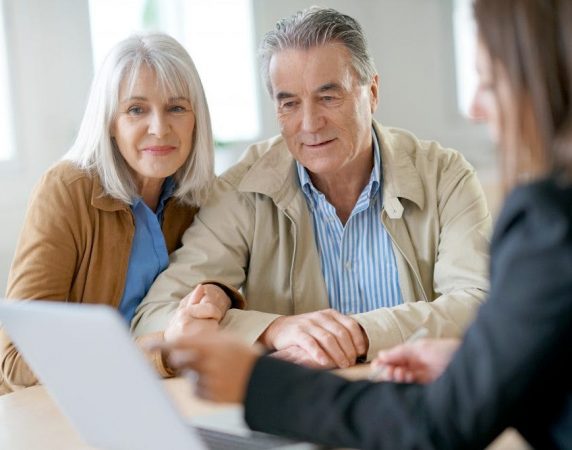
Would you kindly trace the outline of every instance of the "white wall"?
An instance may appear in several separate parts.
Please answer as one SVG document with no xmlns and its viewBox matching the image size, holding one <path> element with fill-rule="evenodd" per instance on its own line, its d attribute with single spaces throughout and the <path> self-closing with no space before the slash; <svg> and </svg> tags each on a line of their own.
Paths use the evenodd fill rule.
<svg viewBox="0 0 572 450">
<path fill-rule="evenodd" d="M 88 11 L 87 2 L 72 0 L 9 0 L 3 2 L 14 118 L 17 160 L 12 164 L 0 165 L 0 221 L 1 225 L 0 242 L 0 295 L 3 291 L 30 190 L 47 167 L 59 158 L 69 146 L 77 130 L 90 81 L 92 69 Z"/>
<path fill-rule="evenodd" d="M 15 116 L 17 155 L 16 167 L 0 167 L 0 218 L 2 225 L 0 236 L 0 293 L 4 291 L 7 275 L 30 190 L 46 168 L 60 157 L 70 145 L 80 122 L 92 74 L 88 5 L 87 0 L 5 0 L 4 4 Z M 376 117 L 384 123 L 410 129 L 420 137 L 440 140 L 445 145 L 459 149 L 481 170 L 488 171 L 492 160 L 492 147 L 483 128 L 468 123 L 457 113 L 452 34 L 452 0 L 309 0 L 253 0 L 256 42 L 280 18 L 313 4 L 333 7 L 358 19 L 365 30 L 381 78 L 381 100 Z M 277 133 L 273 109 L 266 93 L 261 86 L 262 138 Z M 227 150 L 219 161 L 232 159 L 237 155 Z"/>
</svg>

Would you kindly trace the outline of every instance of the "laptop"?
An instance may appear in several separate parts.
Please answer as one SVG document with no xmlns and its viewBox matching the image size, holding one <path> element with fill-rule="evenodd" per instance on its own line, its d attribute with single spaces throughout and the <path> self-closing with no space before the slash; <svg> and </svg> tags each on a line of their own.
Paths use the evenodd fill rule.
<svg viewBox="0 0 572 450">
<path fill-rule="evenodd" d="M 72 304 L 60 302 L 0 300 L 0 323 L 61 410 L 68 418 L 87 444 L 98 448 L 118 450 L 155 450 L 165 448 L 172 450 L 283 449 L 316 449 L 316 446 L 249 430 L 244 423 L 239 433 L 221 431 L 227 420 L 229 430 L 240 428 L 241 413 L 239 409 L 227 411 L 234 419 L 216 418 L 216 414 L 198 419 L 199 426 L 185 420 L 176 410 L 156 373 L 132 339 L 124 320 L 114 308 L 103 305 Z M 213 423 L 209 428 L 209 416 Z"/>
</svg>

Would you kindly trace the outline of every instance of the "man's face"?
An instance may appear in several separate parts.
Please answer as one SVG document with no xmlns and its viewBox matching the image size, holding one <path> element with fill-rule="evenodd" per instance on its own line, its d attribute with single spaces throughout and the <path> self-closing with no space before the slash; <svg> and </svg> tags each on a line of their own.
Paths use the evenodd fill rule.
<svg viewBox="0 0 572 450">
<path fill-rule="evenodd" d="M 377 74 L 367 85 L 360 85 L 357 75 L 352 67 L 350 53 L 342 44 L 332 43 L 322 46 L 314 47 L 307 50 L 289 49 L 279 52 L 271 58 L 269 70 L 271 86 L 281 132 L 293 157 L 298 161 L 316 177 L 325 179 L 341 175 L 351 175 L 355 167 L 364 167 L 360 162 L 365 158 L 371 158 L 372 142 L 371 128 L 372 124 L 372 115 L 377 106 L 378 81 Z"/>
</svg>

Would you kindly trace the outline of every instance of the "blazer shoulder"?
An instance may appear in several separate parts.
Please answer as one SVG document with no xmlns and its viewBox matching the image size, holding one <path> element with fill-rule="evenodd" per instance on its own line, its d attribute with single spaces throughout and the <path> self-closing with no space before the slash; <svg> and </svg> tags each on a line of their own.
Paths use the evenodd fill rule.
<svg viewBox="0 0 572 450">
<path fill-rule="evenodd" d="M 556 242 L 566 243 L 572 240 L 572 184 L 565 185 L 553 178 L 548 178 L 515 189 L 507 198 L 498 220 L 493 243 L 509 233 L 515 228 L 519 228 L 528 245 L 540 241 L 554 240 Z"/>
</svg>

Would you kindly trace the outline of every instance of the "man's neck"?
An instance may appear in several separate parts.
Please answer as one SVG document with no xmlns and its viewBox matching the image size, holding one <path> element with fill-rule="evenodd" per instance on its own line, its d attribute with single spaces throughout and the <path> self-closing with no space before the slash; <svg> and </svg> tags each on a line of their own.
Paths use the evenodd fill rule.
<svg viewBox="0 0 572 450">
<path fill-rule="evenodd" d="M 373 148 L 370 157 L 361 161 L 349 170 L 345 170 L 334 174 L 320 175 L 309 173 L 312 182 L 319 191 L 324 194 L 329 203 L 333 205 L 340 220 L 344 226 L 347 221 L 358 200 L 361 193 L 369 181 L 373 167 Z"/>
</svg>

